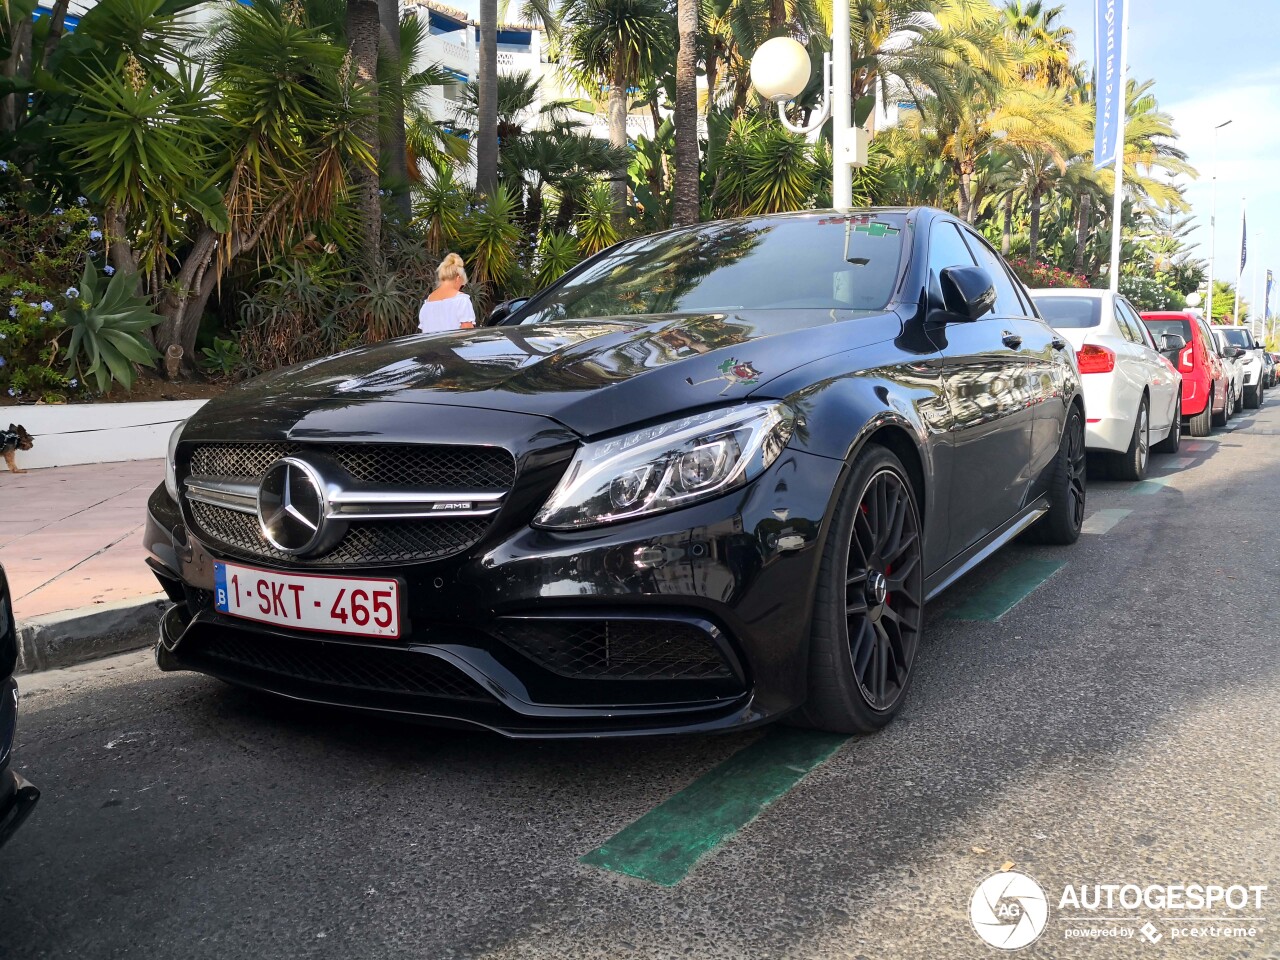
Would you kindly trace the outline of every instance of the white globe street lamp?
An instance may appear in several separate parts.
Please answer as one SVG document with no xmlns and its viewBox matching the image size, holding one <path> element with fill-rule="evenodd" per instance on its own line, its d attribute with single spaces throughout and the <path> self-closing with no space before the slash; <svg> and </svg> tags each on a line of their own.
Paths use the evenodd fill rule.
<svg viewBox="0 0 1280 960">
<path fill-rule="evenodd" d="M 789 37 L 772 38 L 761 45 L 752 59 L 750 71 L 753 86 L 766 99 L 777 104 L 780 121 L 792 132 L 806 134 L 816 131 L 828 118 L 832 119 L 833 172 L 832 191 L 833 207 L 838 209 L 852 207 L 852 167 L 866 165 L 869 136 L 864 129 L 852 126 L 851 117 L 851 37 L 849 0 L 837 0 L 833 5 L 832 54 L 824 58 L 823 98 L 819 108 L 805 127 L 794 124 L 786 117 L 786 103 L 800 95 L 809 83 L 811 72 L 808 52 L 800 43 Z"/>
</svg>

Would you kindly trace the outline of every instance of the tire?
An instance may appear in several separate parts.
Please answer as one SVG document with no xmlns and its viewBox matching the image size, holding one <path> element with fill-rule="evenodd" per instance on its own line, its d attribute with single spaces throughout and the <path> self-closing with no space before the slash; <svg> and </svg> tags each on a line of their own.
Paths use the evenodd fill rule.
<svg viewBox="0 0 1280 960">
<path fill-rule="evenodd" d="M 1189 433 L 1193 437 L 1208 437 L 1213 426 L 1212 399 L 1212 393 L 1203 410 L 1199 413 L 1188 418 Z"/>
<path fill-rule="evenodd" d="M 1173 418 L 1168 435 L 1161 441 L 1152 447 L 1153 451 L 1163 454 L 1175 454 L 1179 451 L 1182 427 L 1181 416 L 1181 406 L 1182 398 L 1180 392 L 1175 401 Z"/>
<path fill-rule="evenodd" d="M 1075 543 L 1079 538 L 1084 519 L 1087 492 L 1084 424 L 1082 415 L 1077 407 L 1073 405 L 1067 419 L 1049 486 L 1050 509 L 1028 532 L 1028 540 L 1044 544 L 1067 545 Z"/>
<path fill-rule="evenodd" d="M 1255 386 L 1252 388 L 1246 387 L 1244 391 L 1244 407 L 1251 409 L 1259 409 L 1261 405 L 1261 386 Z"/>
<path fill-rule="evenodd" d="M 1143 395 L 1135 420 L 1135 426 L 1129 447 L 1124 453 L 1112 456 L 1110 465 L 1112 477 L 1119 480 L 1140 481 L 1145 478 L 1149 464 L 1150 446 L 1150 417 L 1149 398 Z"/>
<path fill-rule="evenodd" d="M 923 630 L 923 542 L 916 494 L 902 464 L 892 452 L 873 443 L 858 455 L 839 499 L 820 564 L 810 640 L 807 701 L 794 720 L 804 725 L 839 733 L 868 734 L 885 726 L 899 710 L 914 673 L 914 664 Z"/>
<path fill-rule="evenodd" d="M 1225 426 L 1230 418 L 1231 398 L 1231 386 L 1228 385 L 1226 398 L 1224 402 L 1223 410 L 1219 413 L 1212 413 L 1212 426 L 1220 428 Z"/>
</svg>

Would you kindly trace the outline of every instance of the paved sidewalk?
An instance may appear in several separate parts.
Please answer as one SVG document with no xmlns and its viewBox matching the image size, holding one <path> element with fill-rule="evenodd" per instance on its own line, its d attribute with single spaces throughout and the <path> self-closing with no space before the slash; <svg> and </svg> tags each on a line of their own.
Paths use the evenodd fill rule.
<svg viewBox="0 0 1280 960">
<path fill-rule="evenodd" d="M 143 562 L 142 541 L 146 499 L 164 474 L 163 459 L 38 469 L 21 475 L 0 471 L 0 558 L 10 582 L 17 621 L 124 600 L 152 597 L 160 590 L 157 582 Z"/>
</svg>

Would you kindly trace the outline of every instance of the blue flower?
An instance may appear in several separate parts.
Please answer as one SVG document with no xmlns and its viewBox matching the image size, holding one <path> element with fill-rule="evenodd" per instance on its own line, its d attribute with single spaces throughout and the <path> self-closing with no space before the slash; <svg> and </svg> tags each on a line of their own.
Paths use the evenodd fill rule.
<svg viewBox="0 0 1280 960">
<path fill-rule="evenodd" d="M 52 212 L 54 216 L 63 216 L 65 212 L 62 207 L 54 207 Z"/>
<path fill-rule="evenodd" d="M 6 340 L 7 338 L 7 334 L 1 333 L 0 334 L 0 340 Z"/>
<path fill-rule="evenodd" d="M 96 241 L 101 239 L 103 235 L 102 235 L 101 231 L 95 229 L 90 231 L 89 236 L 92 241 Z"/>
<path fill-rule="evenodd" d="M 83 207 L 87 205 L 87 199 L 83 196 L 78 196 L 76 202 L 78 206 Z"/>
<path fill-rule="evenodd" d="M 17 318 L 18 313 L 18 309 L 16 305 L 10 307 L 9 312 L 9 318 Z"/>
<path fill-rule="evenodd" d="M 7 172 L 9 168 L 9 163 L 0 159 L 0 172 Z"/>
<path fill-rule="evenodd" d="M 103 268 L 103 272 L 108 276 L 112 276 L 115 272 L 115 268 L 110 265 L 105 265 Z"/>
<path fill-rule="evenodd" d="M 95 216 L 91 216 L 87 219 L 91 226 L 97 226 L 98 222 L 98 218 Z"/>
<path fill-rule="evenodd" d="M 21 297 L 23 293 L 21 290 L 17 290 L 13 291 L 12 296 L 17 297 Z"/>
<path fill-rule="evenodd" d="M 88 257 L 96 259 L 97 255 L 98 255 L 96 250 L 90 249 L 88 252 Z"/>
<path fill-rule="evenodd" d="M 74 378 L 70 380 L 69 385 L 70 388 L 74 389 L 78 387 L 78 380 Z"/>
<path fill-rule="evenodd" d="M 16 393 L 14 388 L 10 387 L 8 390 L 8 395 L 11 397 L 15 397 Z"/>
<path fill-rule="evenodd" d="M 77 299 L 80 295 L 80 291 L 73 286 L 68 288 L 65 293 L 65 296 L 69 299 Z"/>
<path fill-rule="evenodd" d="M 4 357 L 0 356 L 0 368 L 2 368 L 6 365 L 6 361 Z"/>
<path fill-rule="evenodd" d="M 46 300 L 40 304 L 40 308 L 43 312 L 48 313 L 52 312 L 54 310 L 54 306 L 51 302 Z"/>
</svg>

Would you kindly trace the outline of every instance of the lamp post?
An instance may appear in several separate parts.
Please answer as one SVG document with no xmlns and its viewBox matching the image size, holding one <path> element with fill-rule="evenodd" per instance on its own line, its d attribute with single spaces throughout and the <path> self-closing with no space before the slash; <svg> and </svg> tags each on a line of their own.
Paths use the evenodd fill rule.
<svg viewBox="0 0 1280 960">
<path fill-rule="evenodd" d="M 832 54 L 824 58 L 823 98 L 817 113 L 805 127 L 794 124 L 786 117 L 786 103 L 800 95 L 809 83 L 811 72 L 809 53 L 802 44 L 790 37 L 778 37 L 768 40 L 757 49 L 750 66 L 752 84 L 764 99 L 777 103 L 780 120 L 787 129 L 799 134 L 809 134 L 819 129 L 828 118 L 833 119 L 832 148 L 833 162 L 832 193 L 833 207 L 839 209 L 852 207 L 852 167 L 866 164 L 868 137 L 867 131 L 852 124 L 851 107 L 851 53 L 852 41 L 848 0 L 836 0 L 833 6 L 832 33 Z"/>
<path fill-rule="evenodd" d="M 1229 119 L 1214 127 L 1213 143 L 1211 189 L 1211 208 L 1207 292 L 1206 315 L 1208 322 L 1213 323 L 1213 273 L 1215 246 L 1216 220 L 1217 151 L 1218 132 L 1226 126 L 1232 123 L 1233 119 Z"/>
</svg>

